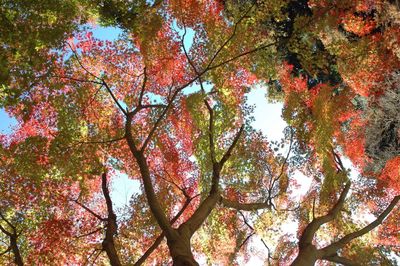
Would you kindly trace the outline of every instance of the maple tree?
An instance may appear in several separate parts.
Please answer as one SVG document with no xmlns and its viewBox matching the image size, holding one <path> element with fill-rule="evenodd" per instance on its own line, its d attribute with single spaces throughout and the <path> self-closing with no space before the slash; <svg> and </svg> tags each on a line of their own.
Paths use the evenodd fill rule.
<svg viewBox="0 0 400 266">
<path fill-rule="evenodd" d="M 30 25 L 30 21 L 43 25 L 40 19 L 47 16 L 55 35 L 37 35 L 15 47 L 41 60 L 24 65 L 18 62 L 19 55 L 6 53 L 21 69 L 5 79 L 1 96 L 2 107 L 19 122 L 13 133 L 1 137 L 0 200 L 1 262 L 23 264 L 65 264 L 158 265 L 170 263 L 174 265 L 196 265 L 200 264 L 239 265 L 254 255 L 252 237 L 262 240 L 268 264 L 289 265 L 313 265 L 324 260 L 350 265 L 388 262 L 391 255 L 400 255 L 397 223 L 400 168 L 399 163 L 400 123 L 397 109 L 399 105 L 399 38 L 398 7 L 389 1 L 232 1 L 103 1 L 67 2 L 76 8 L 85 7 L 103 24 L 121 27 L 124 33 L 119 39 L 106 41 L 96 39 L 90 29 L 75 30 L 80 22 L 61 9 L 53 14 L 48 6 L 56 3 L 44 1 L 37 11 L 22 1 L 12 6 L 39 17 L 24 16 L 19 21 L 11 8 L 10 16 L 23 25 Z M 280 143 L 271 142 L 251 125 L 252 107 L 246 103 L 247 94 L 257 83 L 268 82 L 271 98 L 284 100 L 283 117 L 289 125 L 284 139 Z M 141 182 L 140 193 L 132 196 L 126 215 L 117 210 L 110 194 L 110 182 L 122 173 Z M 299 172 L 311 179 L 311 187 L 298 198 Z M 361 174 L 353 178 L 342 162 L 348 157 Z M 282 230 L 282 224 L 295 222 L 298 234 L 294 236 Z M 375 217 L 368 223 L 356 219 L 372 213 Z M 40 57 L 31 48 L 31 41 L 40 47 Z M 380 231 L 372 236 L 368 233 L 379 225 Z M 49 49 L 64 41 L 61 49 Z M 11 40 L 5 38 L 2 50 Z M 38 27 L 39 33 L 49 29 Z M 24 30 L 13 34 L 23 36 Z"/>
</svg>

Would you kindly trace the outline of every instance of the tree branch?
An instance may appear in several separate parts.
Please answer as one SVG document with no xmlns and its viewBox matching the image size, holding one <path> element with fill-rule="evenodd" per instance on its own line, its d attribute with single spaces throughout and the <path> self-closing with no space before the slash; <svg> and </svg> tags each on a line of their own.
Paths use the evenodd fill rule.
<svg viewBox="0 0 400 266">
<path fill-rule="evenodd" d="M 244 125 L 242 125 L 239 130 L 235 136 L 235 137 L 232 143 L 221 159 L 219 163 L 220 163 L 221 167 L 225 164 L 225 163 L 230 157 L 232 153 L 232 152 L 236 145 L 244 129 Z"/>
<path fill-rule="evenodd" d="M 342 210 L 345 200 L 350 188 L 350 182 L 348 182 L 345 187 L 340 196 L 338 201 L 337 202 L 329 212 L 329 213 L 323 216 L 313 219 L 311 223 L 309 223 L 303 232 L 299 242 L 299 247 L 301 248 L 307 245 L 307 244 L 311 244 L 313 239 L 316 232 L 320 227 L 320 226 L 333 220 L 339 213 Z"/>
<path fill-rule="evenodd" d="M 341 264 L 345 266 L 360 266 L 360 264 L 353 262 L 347 258 L 341 257 L 336 254 L 337 255 L 327 257 L 323 257 L 324 260 L 330 261 L 332 262 Z"/>
<path fill-rule="evenodd" d="M 124 109 L 119 102 L 113 93 L 111 89 L 104 79 L 102 79 L 102 82 L 108 92 L 118 107 L 126 117 L 127 115 L 127 111 L 125 110 Z"/>
<path fill-rule="evenodd" d="M 83 204 L 81 203 L 76 199 L 72 199 L 73 203 L 74 202 L 87 211 L 95 217 L 101 221 L 106 221 L 106 219 L 102 217 Z"/>
<path fill-rule="evenodd" d="M 293 131 L 291 127 L 291 134 L 289 148 L 288 152 L 285 158 L 283 163 L 282 164 L 281 169 L 279 175 L 275 178 L 273 178 L 273 180 L 271 183 L 271 185 L 268 191 L 270 198 L 274 198 L 280 194 L 281 193 L 279 193 L 274 196 L 272 196 L 272 191 L 275 184 L 282 176 L 284 172 L 285 168 L 286 165 L 290 155 L 293 143 Z"/>
<path fill-rule="evenodd" d="M 91 141 L 79 141 L 76 143 L 83 144 L 104 144 L 116 142 L 120 141 L 125 139 L 125 135 L 123 136 L 115 139 L 107 140 Z"/>
<path fill-rule="evenodd" d="M 11 250 L 12 249 L 10 245 L 5 251 L 0 253 L 0 256 L 2 256 L 7 253 L 11 251 Z"/>
<path fill-rule="evenodd" d="M 221 197 L 221 202 L 225 207 L 232 208 L 238 210 L 249 211 L 253 211 L 261 209 L 270 209 L 271 207 L 267 202 L 255 203 L 241 203 L 236 201 L 232 201 L 228 199 Z"/>
<path fill-rule="evenodd" d="M 262 50 L 272 46 L 276 44 L 278 42 L 272 42 L 272 43 L 261 45 L 255 48 L 245 52 L 237 55 L 231 58 L 224 61 L 213 66 L 209 66 L 207 69 L 207 71 L 215 69 L 221 66 L 236 60 L 237 59 L 238 59 L 249 54 Z"/>
<path fill-rule="evenodd" d="M 82 63 L 79 58 L 78 54 L 77 53 L 72 47 L 69 43 L 67 43 L 74 55 L 78 62 L 78 63 L 81 67 L 83 69 L 90 75 L 96 79 L 101 79 L 98 77 L 87 69 Z"/>
<path fill-rule="evenodd" d="M 13 235 L 9 232 L 0 224 L 0 231 L 1 231 L 5 234 L 10 237 L 11 236 Z"/>
<path fill-rule="evenodd" d="M 103 229 L 103 228 L 100 227 L 95 230 L 81 235 L 75 236 L 75 238 L 80 238 L 88 236 L 96 233 Z"/>
<path fill-rule="evenodd" d="M 339 240 L 340 241 L 335 242 L 324 248 L 321 250 L 324 252 L 328 255 L 336 253 L 337 251 L 338 250 L 342 248 L 351 241 L 369 232 L 381 224 L 383 221 L 390 213 L 400 200 L 400 195 L 396 196 L 395 196 L 391 202 L 383 212 L 372 222 L 366 226 L 359 230 L 352 233 L 346 235 Z"/>
<path fill-rule="evenodd" d="M 206 99 L 204 102 L 208 110 L 209 114 L 209 131 L 208 129 L 209 141 L 210 150 L 211 160 L 214 165 L 217 161 L 216 160 L 215 150 L 214 137 L 214 115 L 213 110 Z"/>
<path fill-rule="evenodd" d="M 163 231 L 156 239 L 153 243 L 146 251 L 138 260 L 134 265 L 134 266 L 138 266 L 142 265 L 145 261 L 157 248 L 161 243 L 165 236 L 165 234 Z M 191 201 L 194 198 L 187 198 L 184 204 L 178 213 L 171 219 L 170 223 L 173 224 L 175 223 L 184 212 L 189 205 Z"/>
<path fill-rule="evenodd" d="M 9 221 L 7 221 L 9 220 L 4 217 L 6 216 L 2 216 L 4 215 L 0 212 L 0 217 L 10 226 L 13 231 L 13 234 L 16 235 L 16 227 Z"/>
<path fill-rule="evenodd" d="M 215 60 L 218 56 L 219 54 L 234 37 L 236 33 L 237 29 L 239 25 L 251 10 L 254 6 L 256 2 L 255 3 L 251 5 L 251 6 L 238 20 L 235 24 L 233 30 L 232 34 L 229 37 L 219 48 L 213 56 L 210 61 L 206 68 L 207 69 L 211 69 L 210 67 Z"/>
<path fill-rule="evenodd" d="M 105 236 L 102 243 L 103 250 L 105 250 L 110 262 L 111 266 L 120 266 L 122 265 L 119 258 L 115 245 L 113 236 L 117 234 L 118 228 L 116 216 L 113 210 L 112 202 L 107 184 L 107 174 L 105 171 L 102 175 L 102 189 L 106 202 L 107 210 L 108 214 L 107 221 Z"/>
<path fill-rule="evenodd" d="M 138 106 L 142 106 L 142 101 L 144 94 L 145 89 L 147 81 L 147 74 L 146 67 L 144 67 L 144 71 L 143 72 L 144 76 L 142 86 L 139 97 Z"/>
<path fill-rule="evenodd" d="M 167 237 L 171 237 L 176 236 L 177 232 L 172 228 L 170 223 L 165 214 L 159 202 L 155 193 L 153 185 L 151 180 L 150 171 L 145 157 L 143 153 L 143 146 L 141 150 L 137 149 L 132 133 L 131 126 L 132 128 L 132 119 L 135 114 L 140 109 L 136 109 L 132 112 L 128 113 L 125 128 L 125 133 L 128 145 L 132 154 L 135 158 L 140 170 L 141 175 L 147 200 L 151 211 L 157 222 L 160 226 L 162 230 L 166 233 Z"/>
</svg>

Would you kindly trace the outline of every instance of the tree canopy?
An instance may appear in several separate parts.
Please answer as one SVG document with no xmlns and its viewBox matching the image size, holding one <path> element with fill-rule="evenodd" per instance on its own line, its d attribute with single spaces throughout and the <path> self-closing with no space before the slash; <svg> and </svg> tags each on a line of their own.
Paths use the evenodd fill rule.
<svg viewBox="0 0 400 266">
<path fill-rule="evenodd" d="M 0 136 L 0 264 L 35 265 L 244 265 L 256 257 L 266 265 L 397 265 L 400 258 L 399 210 L 400 190 L 400 7 L 398 1 L 378 0 L 365 1 L 259 0 L 203 0 L 133 1 L 111 0 L 61 1 L 51 0 L 29 1 L 1 1 L 0 60 L 0 107 L 18 122 L 11 132 Z M 281 141 L 269 140 L 265 133 L 254 128 L 254 108 L 248 101 L 249 94 L 259 86 L 267 90 L 268 101 L 280 102 L 284 105 L 282 117 L 288 125 Z M 115 206 L 111 184 L 122 175 L 141 183 L 126 206 Z M 106 40 L 96 38 L 92 31 L 101 25 L 122 31 L 118 38 Z M 268 112 L 262 122 L 268 123 Z"/>
</svg>

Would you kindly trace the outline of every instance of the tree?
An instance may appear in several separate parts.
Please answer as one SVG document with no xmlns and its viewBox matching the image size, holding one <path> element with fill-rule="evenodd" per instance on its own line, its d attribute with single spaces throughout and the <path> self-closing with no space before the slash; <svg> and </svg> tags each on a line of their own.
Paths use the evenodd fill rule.
<svg viewBox="0 0 400 266">
<path fill-rule="evenodd" d="M 362 3 L 289 1 L 157 1 L 153 2 L 94 1 L 88 4 L 98 11 L 102 23 L 117 25 L 125 31 L 124 37 L 114 41 L 100 41 L 90 32 L 76 32 L 60 50 L 46 50 L 46 64 L 33 64 L 34 81 L 29 88 L 20 87 L 22 93 L 6 95 L 7 111 L 18 119 L 19 125 L 12 134 L 2 138 L 3 157 L 8 159 L 1 169 L 1 182 L 26 193 L 32 193 L 35 200 L 21 201 L 9 196 L 1 231 L 10 240 L 3 254 L 12 250 L 16 261 L 18 257 L 41 262 L 107 263 L 112 265 L 141 264 L 147 260 L 157 264 L 167 263 L 171 257 L 173 265 L 198 265 L 200 261 L 224 265 L 239 264 L 241 259 L 251 254 L 252 236 L 257 234 L 266 248 L 268 264 L 273 258 L 284 264 L 302 265 L 301 260 L 312 260 L 306 265 L 313 265 L 319 258 L 338 262 L 338 256 L 365 245 L 358 239 L 382 223 L 398 202 L 396 151 L 379 158 L 382 167 L 369 173 L 366 166 L 372 162 L 365 150 L 366 132 L 358 129 L 371 122 L 363 118 L 365 105 L 372 109 L 395 89 L 389 87 L 385 93 L 376 86 L 398 67 L 397 40 L 387 37 L 396 31 L 393 14 L 386 14 L 378 1 L 366 7 Z M 283 90 L 285 106 L 284 117 L 290 126 L 282 143 L 271 143 L 250 125 L 252 108 L 246 104 L 246 93 L 258 82 L 268 82 Z M 121 172 L 141 182 L 141 193 L 132 197 L 129 213 L 120 217 L 113 205 L 108 183 Z M 379 199 L 381 205 L 389 206 L 373 222 L 359 230 L 360 224 L 349 215 L 341 215 L 347 197 L 350 212 L 361 213 L 363 205 Z M 33 218 L 27 225 L 39 232 L 56 232 L 64 237 L 57 240 L 63 252 L 54 247 L 55 239 L 49 233 L 35 239 L 20 234 L 12 222 L 18 220 L 17 212 L 24 216 L 42 212 L 47 215 Z M 312 178 L 312 185 L 300 203 L 296 196 L 296 175 L 301 171 Z M 363 176 L 352 181 L 357 190 L 350 194 L 349 173 L 343 165 L 341 156 L 348 156 L 360 170 Z M 278 223 L 298 223 L 299 241 L 294 241 L 279 229 Z M 60 195 L 56 200 L 35 190 L 24 191 L 23 186 L 31 183 L 42 185 L 51 193 Z M 316 234 L 322 230 L 328 237 L 338 231 L 343 236 L 331 243 Z M 271 230 L 280 243 L 271 248 L 267 238 Z M 373 242 L 389 248 L 376 235 Z M 371 212 L 383 209 L 380 205 L 369 208 Z M 397 222 L 389 215 L 389 228 Z M 18 235 L 22 248 L 14 244 Z M 356 54 L 356 62 L 349 58 L 350 53 Z M 345 245 L 356 238 L 354 246 Z M 392 8 L 391 3 L 381 3 Z M 339 13 L 339 19 L 331 18 Z M 395 229 L 390 236 L 395 238 Z"/>
</svg>

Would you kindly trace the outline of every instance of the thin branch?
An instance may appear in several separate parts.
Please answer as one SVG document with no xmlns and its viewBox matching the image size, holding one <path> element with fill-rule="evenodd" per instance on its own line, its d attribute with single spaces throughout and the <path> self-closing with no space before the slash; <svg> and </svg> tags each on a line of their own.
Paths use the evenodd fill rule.
<svg viewBox="0 0 400 266">
<path fill-rule="evenodd" d="M 106 221 L 106 219 L 101 217 L 101 216 L 97 214 L 89 208 L 85 206 L 85 205 L 81 203 L 76 199 L 72 199 L 73 203 L 74 202 L 87 211 L 91 214 L 98 219 L 102 221 Z"/>
<path fill-rule="evenodd" d="M 9 232 L 0 224 L 0 231 L 1 231 L 5 234 L 10 237 L 11 236 L 13 235 Z"/>
<path fill-rule="evenodd" d="M 199 73 L 196 67 L 192 61 L 185 46 L 184 41 L 187 31 L 185 24 L 184 26 L 184 31 L 183 35 L 181 39 L 181 45 L 183 49 L 185 56 L 190 65 L 193 69 L 196 75 L 199 75 Z"/>
<path fill-rule="evenodd" d="M 291 134 L 289 148 L 288 152 L 285 158 L 283 164 L 282 162 L 281 169 L 279 174 L 275 179 L 274 177 L 270 187 L 268 191 L 270 196 L 272 195 L 272 191 L 275 184 L 282 176 L 284 172 L 285 168 L 286 165 L 290 155 L 292 149 L 293 141 L 293 131 L 291 127 Z M 279 193 L 276 195 L 271 197 L 274 198 L 279 195 Z"/>
<path fill-rule="evenodd" d="M 263 244 L 266 248 L 268 252 L 268 261 L 270 265 L 270 259 L 277 260 L 271 256 L 271 252 L 269 247 L 268 246 L 262 238 L 259 239 L 261 240 Z M 251 226 L 244 215 L 241 211 L 238 211 L 239 213 L 242 217 L 243 221 L 247 226 L 248 227 L 253 231 L 254 231 L 254 230 L 253 226 Z"/>
<path fill-rule="evenodd" d="M 89 236 L 98 232 L 104 228 L 98 227 L 100 228 L 98 228 L 95 230 L 78 236 L 75 236 L 75 238 L 80 238 L 84 237 Z"/>
<path fill-rule="evenodd" d="M 154 124 L 152 129 L 151 129 L 142 146 L 140 150 L 143 153 L 145 150 L 152 137 L 156 131 L 159 125 L 171 107 L 175 97 L 173 97 L 173 99 L 171 99 L 163 111 Z M 176 93 L 173 95 L 177 95 L 177 91 Z"/>
<path fill-rule="evenodd" d="M 53 75 L 49 77 L 51 78 L 68 79 L 74 81 L 84 83 L 92 83 L 100 85 L 104 84 L 103 83 L 99 81 L 93 80 L 83 79 L 67 76 L 63 76 Z"/>
<path fill-rule="evenodd" d="M 253 49 L 237 55 L 220 63 L 210 67 L 206 68 L 207 71 L 215 69 L 221 66 L 236 60 L 249 54 L 262 50 L 272 46 L 276 44 L 278 42 L 272 42 L 272 43 L 261 45 Z M 204 74 L 203 72 L 202 74 Z"/>
<path fill-rule="evenodd" d="M 95 263 L 98 258 L 103 251 L 103 249 L 96 249 L 99 251 L 97 255 L 95 256 L 93 261 L 92 264 L 93 265 L 95 265 Z"/>
<path fill-rule="evenodd" d="M 9 220 L 4 217 L 6 216 L 2 216 L 4 215 L 0 212 L 0 217 L 10 226 L 14 233 L 15 235 L 16 233 L 16 227 L 9 221 L 7 221 Z"/>
<path fill-rule="evenodd" d="M 183 49 L 185 56 L 190 65 L 193 69 L 196 75 L 198 76 L 199 80 L 200 87 L 202 92 L 205 93 L 205 90 L 203 84 L 202 79 L 200 74 L 190 57 L 186 48 L 184 44 L 184 39 L 186 35 L 186 27 L 184 24 L 184 33 L 181 39 L 181 45 Z"/>
<path fill-rule="evenodd" d="M 238 20 L 235 24 L 233 30 L 232 34 L 230 36 L 219 48 L 213 56 L 210 61 L 206 68 L 207 69 L 211 69 L 211 66 L 219 54 L 234 37 L 236 33 L 237 29 L 239 25 L 251 10 L 254 7 L 255 3 L 251 5 L 251 6 Z"/>
<path fill-rule="evenodd" d="M 253 211 L 261 209 L 270 209 L 271 207 L 267 202 L 255 203 L 241 203 L 236 201 L 232 201 L 225 198 L 221 197 L 221 202 L 225 207 L 232 208 L 238 210 L 249 211 Z"/>
<path fill-rule="evenodd" d="M 85 71 L 96 79 L 100 80 L 102 81 L 97 84 L 101 84 L 106 87 L 107 90 L 120 110 L 124 113 L 125 117 L 127 114 L 127 112 L 123 109 L 121 105 L 116 98 L 111 89 L 108 85 L 105 80 L 97 76 L 91 72 L 84 66 L 80 60 L 78 55 L 76 52 L 68 42 L 68 44 L 70 48 L 77 60 L 79 64 Z"/>
<path fill-rule="evenodd" d="M 164 104 L 150 104 L 148 105 L 141 105 L 140 107 L 141 109 L 150 108 L 164 108 L 168 106 Z"/>
<path fill-rule="evenodd" d="M 210 153 L 212 162 L 214 165 L 217 161 L 216 160 L 215 150 L 214 137 L 214 115 L 213 110 L 206 99 L 204 102 L 208 110 L 209 114 L 209 129 L 208 131 L 209 139 Z"/>
<path fill-rule="evenodd" d="M 102 79 L 103 84 L 107 90 L 118 107 L 122 112 L 125 116 L 127 116 L 127 112 L 121 105 L 113 93 L 111 89 L 104 79 Z"/>
<path fill-rule="evenodd" d="M 156 175 L 160 178 L 169 183 L 170 183 L 174 186 L 179 190 L 181 191 L 185 198 L 189 198 L 191 197 L 187 194 L 186 190 L 174 182 L 168 172 L 164 172 L 168 175 L 169 179 L 169 180 L 160 175 Z"/>
<path fill-rule="evenodd" d="M 242 242 L 238 248 L 239 251 L 246 243 L 255 233 L 256 232 L 253 232 L 249 234 L 243 242 Z"/>
<path fill-rule="evenodd" d="M 230 157 L 232 153 L 232 152 L 236 145 L 244 129 L 244 125 L 242 125 L 236 135 L 232 143 L 221 159 L 219 163 L 220 163 L 221 167 L 225 164 L 225 163 Z"/>
<path fill-rule="evenodd" d="M 145 66 L 143 72 L 144 76 L 142 86 L 140 93 L 138 102 L 138 106 L 142 106 L 142 101 L 144 94 L 147 81 L 147 73 L 146 68 Z"/>
<path fill-rule="evenodd" d="M 126 138 L 125 135 L 124 136 L 114 139 L 109 140 L 93 141 L 79 141 L 76 143 L 83 144 L 105 144 L 117 142 L 125 139 Z"/>
<path fill-rule="evenodd" d="M 267 249 L 268 255 L 268 262 L 269 266 L 271 264 L 270 260 L 272 259 L 273 260 L 277 260 L 277 258 L 275 258 L 271 255 L 271 251 L 270 249 L 264 240 L 261 238 L 261 241 L 266 249 Z"/>
<path fill-rule="evenodd" d="M 321 249 L 329 254 L 332 253 L 333 250 L 337 250 L 335 252 L 343 247 L 351 241 L 369 232 L 381 224 L 383 221 L 390 213 L 400 200 L 400 195 L 396 196 L 395 196 L 391 202 L 383 212 L 372 222 L 366 226 L 359 230 L 352 233 L 348 234 L 343 237 L 338 241 L 333 243 L 325 248 Z"/>
<path fill-rule="evenodd" d="M 74 55 L 78 62 L 78 63 L 81 67 L 83 69 L 90 75 L 96 79 L 101 79 L 98 77 L 87 69 L 82 63 L 79 58 L 79 55 L 77 53 L 72 47 L 69 43 L 67 43 Z"/>
<path fill-rule="evenodd" d="M 312 211 L 312 215 L 314 221 L 315 218 L 315 205 L 316 199 L 314 196 L 313 200 Z"/>
<path fill-rule="evenodd" d="M 89 255 L 86 259 L 84 263 L 83 264 L 84 266 L 89 265 L 90 259 L 92 256 L 98 249 L 95 248 Z"/>
<path fill-rule="evenodd" d="M 334 158 L 334 159 L 337 165 L 338 171 L 345 171 L 345 168 L 341 159 L 339 155 L 335 152 L 333 148 L 332 147 L 332 151 Z"/>
<path fill-rule="evenodd" d="M 2 256 L 7 253 L 11 251 L 12 249 L 10 245 L 5 251 L 0 253 L 0 256 Z"/>
<path fill-rule="evenodd" d="M 254 231 L 254 230 L 253 226 L 250 225 L 247 220 L 244 214 L 240 211 L 237 212 L 242 216 L 242 218 L 244 223 L 253 231 Z"/>
</svg>

